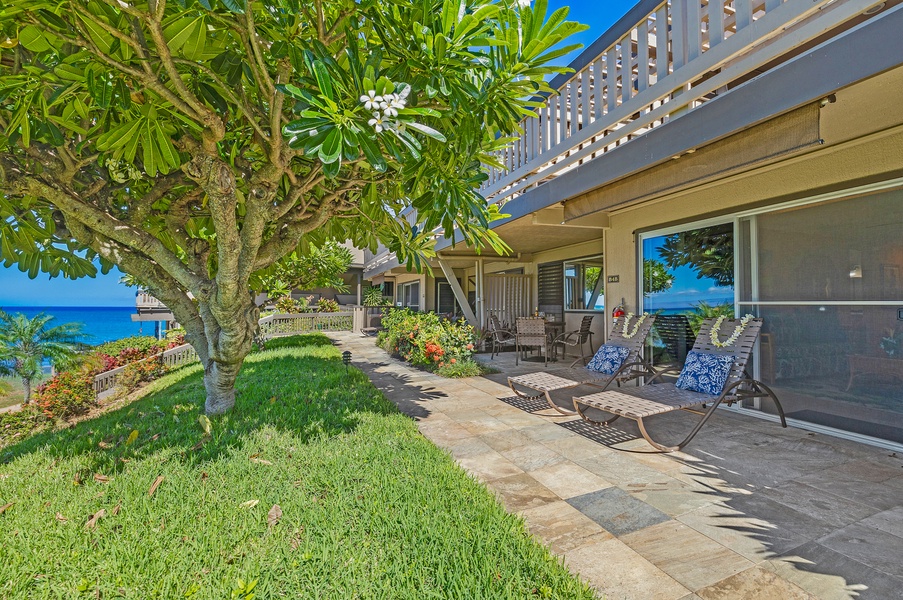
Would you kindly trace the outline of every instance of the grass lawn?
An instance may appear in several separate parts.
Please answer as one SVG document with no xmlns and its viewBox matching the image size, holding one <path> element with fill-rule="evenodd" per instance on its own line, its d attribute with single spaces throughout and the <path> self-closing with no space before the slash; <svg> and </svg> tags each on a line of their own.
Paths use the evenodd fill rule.
<svg viewBox="0 0 903 600">
<path fill-rule="evenodd" d="M 253 598 L 460 598 L 592 598 L 592 593 L 526 534 L 520 519 L 507 514 L 490 493 L 430 442 L 353 367 L 346 375 L 339 353 L 323 335 L 310 335 L 273 341 L 268 351 L 249 356 L 238 382 L 239 400 L 233 413 L 212 419 L 211 435 L 205 435 L 199 418 L 204 395 L 199 366 L 188 367 L 155 382 L 141 400 L 66 430 L 42 434 L 0 450 L 0 507 L 13 503 L 0 514 L 0 598 L 190 598 L 194 599 Z"/>
<path fill-rule="evenodd" d="M 20 378 L 8 377 L 0 377 L 0 408 L 20 404 L 23 399 L 23 390 Z M 33 388 L 39 386 L 40 382 L 33 382 Z"/>
</svg>

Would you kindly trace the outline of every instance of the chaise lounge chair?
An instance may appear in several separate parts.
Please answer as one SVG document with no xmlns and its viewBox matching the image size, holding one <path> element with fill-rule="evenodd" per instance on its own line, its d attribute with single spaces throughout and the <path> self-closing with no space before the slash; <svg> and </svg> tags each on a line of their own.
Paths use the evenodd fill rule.
<svg viewBox="0 0 903 600">
<path fill-rule="evenodd" d="M 655 315 L 646 315 L 637 326 L 638 318 L 628 322 L 626 317 L 622 317 L 615 321 L 608 342 L 599 348 L 596 354 L 587 366 L 582 368 L 561 370 L 555 374 L 540 372 L 507 378 L 509 386 L 517 396 L 527 399 L 537 398 L 544 395 L 549 406 L 562 414 L 573 415 L 574 411 L 560 407 L 551 400 L 550 392 L 573 388 L 583 385 L 594 385 L 606 388 L 614 381 L 619 387 L 621 383 L 646 376 L 652 376 L 657 373 L 642 356 L 642 349 L 655 321 Z M 538 394 L 527 394 L 520 391 L 517 386 L 530 390 Z M 603 364 L 609 366 L 602 371 L 596 370 Z M 617 354 L 620 358 L 611 359 L 612 354 Z M 625 335 L 625 321 L 627 321 L 627 331 Z"/>
<path fill-rule="evenodd" d="M 755 318 L 743 324 L 741 320 L 722 320 L 720 329 L 718 319 L 708 319 L 703 322 L 699 334 L 676 383 L 656 383 L 664 373 L 658 373 L 639 387 L 607 390 L 573 399 L 575 409 L 583 419 L 596 425 L 606 426 L 621 417 L 635 420 L 643 437 L 654 447 L 663 452 L 673 452 L 681 449 L 689 443 L 722 402 L 728 405 L 748 399 L 768 397 L 776 404 L 782 427 L 787 427 L 783 410 L 773 391 L 764 384 L 751 378 L 746 370 L 752 351 L 762 325 L 762 319 Z M 644 418 L 677 410 L 687 410 L 703 416 L 683 441 L 673 447 L 660 444 L 650 437 L 644 425 Z M 596 421 L 586 416 L 584 407 L 591 407 L 614 415 L 605 421 Z M 741 328 L 733 343 L 726 344 L 737 329 Z M 709 406 L 704 413 L 694 408 L 703 408 Z"/>
</svg>

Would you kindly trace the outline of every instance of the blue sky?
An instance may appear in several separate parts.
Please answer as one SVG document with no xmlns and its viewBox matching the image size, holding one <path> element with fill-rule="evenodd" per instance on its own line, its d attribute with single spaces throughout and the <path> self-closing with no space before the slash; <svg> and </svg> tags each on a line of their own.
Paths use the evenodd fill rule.
<svg viewBox="0 0 903 600">
<path fill-rule="evenodd" d="M 33 281 L 16 268 L 5 268 L 0 264 L 0 306 L 134 306 L 134 290 L 126 288 L 118 283 L 121 274 L 117 269 L 107 275 L 73 281 L 60 278 L 50 280 L 46 274 L 41 274 Z M 590 29 L 575 36 L 571 43 L 581 43 L 586 46 L 600 36 L 632 6 L 633 2 L 582 0 L 568 2 L 561 0 L 549 0 L 549 12 L 564 6 L 570 6 L 569 20 L 575 20 L 588 25 Z M 567 64 L 579 54 L 580 49 L 563 58 L 560 62 Z"/>
</svg>

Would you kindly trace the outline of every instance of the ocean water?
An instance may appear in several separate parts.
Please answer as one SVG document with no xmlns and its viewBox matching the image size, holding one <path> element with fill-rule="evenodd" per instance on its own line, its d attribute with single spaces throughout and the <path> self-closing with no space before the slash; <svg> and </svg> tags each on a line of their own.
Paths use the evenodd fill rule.
<svg viewBox="0 0 903 600">
<path fill-rule="evenodd" d="M 131 315 L 135 313 L 135 307 L 0 307 L 9 314 L 22 313 L 31 318 L 42 312 L 55 317 L 50 326 L 71 322 L 78 322 L 83 324 L 83 330 L 87 335 L 85 342 L 93 345 L 135 335 L 154 335 L 154 322 L 131 322 Z"/>
</svg>

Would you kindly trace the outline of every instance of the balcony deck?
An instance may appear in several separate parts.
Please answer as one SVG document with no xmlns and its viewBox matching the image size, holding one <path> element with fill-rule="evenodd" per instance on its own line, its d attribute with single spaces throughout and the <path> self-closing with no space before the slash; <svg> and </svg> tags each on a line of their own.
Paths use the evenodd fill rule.
<svg viewBox="0 0 903 600">
<path fill-rule="evenodd" d="M 735 0 L 728 2 L 673 0 L 660 2 L 642 1 L 571 64 L 576 73 L 552 81 L 558 93 L 544 98 L 544 106 L 520 124 L 523 132 L 509 147 L 495 155 L 497 165 L 489 167 L 489 179 L 480 190 L 489 202 L 501 204 L 549 181 L 719 97 L 744 82 L 778 66 L 818 41 L 845 32 L 875 2 L 855 0 Z"/>
</svg>

